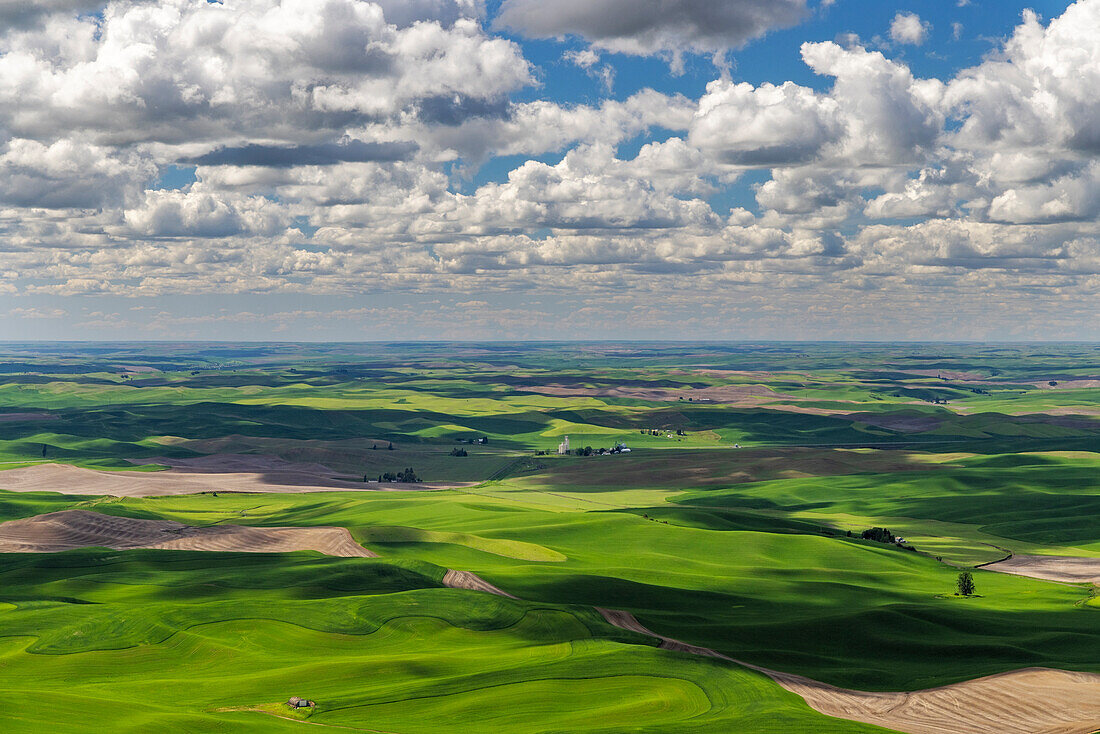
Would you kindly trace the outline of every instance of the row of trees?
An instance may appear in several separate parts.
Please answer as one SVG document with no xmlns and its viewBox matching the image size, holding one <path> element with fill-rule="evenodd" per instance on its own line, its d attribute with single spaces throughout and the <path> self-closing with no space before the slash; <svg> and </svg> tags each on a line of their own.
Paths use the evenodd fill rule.
<svg viewBox="0 0 1100 734">
<path fill-rule="evenodd" d="M 882 543 L 895 543 L 896 537 L 887 528 L 873 527 L 862 532 L 860 538 Z"/>
<path fill-rule="evenodd" d="M 624 450 L 629 451 L 623 444 L 619 444 L 611 448 L 594 448 L 590 446 L 569 450 L 568 453 L 577 456 L 608 455 L 622 453 Z"/>
<path fill-rule="evenodd" d="M 388 472 L 378 476 L 378 482 L 390 482 L 411 483 L 420 482 L 421 480 L 416 474 L 412 467 L 410 467 L 396 473 Z"/>
</svg>

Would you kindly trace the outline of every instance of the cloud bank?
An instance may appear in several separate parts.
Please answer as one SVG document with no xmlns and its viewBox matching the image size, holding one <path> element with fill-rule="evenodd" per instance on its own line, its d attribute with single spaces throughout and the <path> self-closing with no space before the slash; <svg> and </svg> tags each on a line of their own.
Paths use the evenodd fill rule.
<svg viewBox="0 0 1100 734">
<path fill-rule="evenodd" d="M 571 104 L 539 96 L 539 73 L 519 44 L 492 31 L 504 27 L 534 37 L 579 36 L 594 49 L 640 55 L 724 51 L 805 17 L 805 2 L 634 3 L 629 14 L 614 3 L 507 0 L 494 20 L 477 0 L 260 0 L 217 3 L 165 0 L 95 4 L 43 0 L 0 8 L 0 294 L 37 298 L 100 294 L 151 298 L 194 294 L 529 293 L 646 299 L 653 292 L 740 303 L 783 296 L 805 308 L 836 302 L 837 289 L 856 299 L 889 292 L 899 305 L 934 297 L 974 303 L 985 297 L 1024 304 L 1041 293 L 1087 316 L 1100 276 L 1100 0 L 1079 0 L 1047 23 L 1029 11 L 995 53 L 947 78 L 923 78 L 884 51 L 826 41 L 802 43 L 799 60 L 822 82 L 813 88 L 781 79 L 752 85 L 721 74 L 695 96 L 652 91 Z M 926 43 L 928 24 L 901 12 L 885 30 L 898 45 Z M 470 173 L 491 160 L 507 162 L 505 172 L 473 186 Z M 193 168 L 193 180 L 171 189 L 159 184 L 166 171 Z M 602 63 L 590 49 L 574 57 L 585 70 Z"/>
</svg>

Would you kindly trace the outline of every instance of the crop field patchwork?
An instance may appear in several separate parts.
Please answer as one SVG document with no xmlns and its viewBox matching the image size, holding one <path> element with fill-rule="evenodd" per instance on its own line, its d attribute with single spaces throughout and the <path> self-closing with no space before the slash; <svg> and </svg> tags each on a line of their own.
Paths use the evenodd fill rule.
<svg viewBox="0 0 1100 734">
<path fill-rule="evenodd" d="M 0 686 L 22 704 L 2 714 L 4 732 L 265 732 L 333 730 L 387 732 L 910 732 L 915 733 L 1096 732 L 1100 719 L 1100 348 L 1079 345 L 849 344 L 497 344 L 256 345 L 238 353 L 223 345 L 4 345 L 0 357 Z M 975 593 L 957 594 L 962 572 L 970 572 Z M 293 695 L 316 703 L 296 710 L 286 703 Z"/>
</svg>

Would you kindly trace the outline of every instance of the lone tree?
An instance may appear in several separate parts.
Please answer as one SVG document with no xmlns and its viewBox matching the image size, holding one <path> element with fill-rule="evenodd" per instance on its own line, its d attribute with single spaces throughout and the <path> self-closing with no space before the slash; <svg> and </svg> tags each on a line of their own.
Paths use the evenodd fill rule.
<svg viewBox="0 0 1100 734">
<path fill-rule="evenodd" d="M 957 580 L 957 595 L 969 596 L 975 594 L 975 586 L 971 572 L 966 571 L 959 574 Z"/>
</svg>

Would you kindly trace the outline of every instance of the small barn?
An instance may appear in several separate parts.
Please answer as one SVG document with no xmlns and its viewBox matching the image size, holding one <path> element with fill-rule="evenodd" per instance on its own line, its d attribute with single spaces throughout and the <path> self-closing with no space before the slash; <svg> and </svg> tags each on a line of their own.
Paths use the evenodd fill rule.
<svg viewBox="0 0 1100 734">
<path fill-rule="evenodd" d="M 311 708 L 315 707 L 315 702 L 311 700 L 306 699 L 295 696 L 288 698 L 287 705 L 295 709 L 304 708 Z"/>
</svg>

